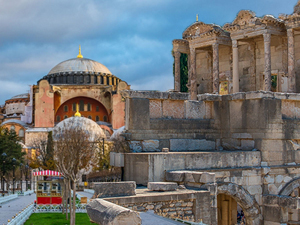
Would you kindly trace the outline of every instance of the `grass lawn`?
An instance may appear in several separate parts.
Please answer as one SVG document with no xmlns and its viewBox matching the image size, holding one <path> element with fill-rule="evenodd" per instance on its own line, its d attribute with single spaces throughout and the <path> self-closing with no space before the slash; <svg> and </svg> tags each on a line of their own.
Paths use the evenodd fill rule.
<svg viewBox="0 0 300 225">
<path fill-rule="evenodd" d="M 65 225 L 70 224 L 70 221 L 69 221 L 64 218 L 66 217 L 65 214 L 59 213 L 33 213 L 25 223 L 25 225 Z M 91 224 L 88 216 L 87 213 L 76 213 L 76 225 L 86 225 Z"/>
</svg>

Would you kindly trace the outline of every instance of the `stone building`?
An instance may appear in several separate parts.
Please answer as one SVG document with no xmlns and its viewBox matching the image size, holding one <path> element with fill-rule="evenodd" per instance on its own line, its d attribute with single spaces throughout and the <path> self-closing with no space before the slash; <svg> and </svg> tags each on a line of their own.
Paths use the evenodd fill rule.
<svg viewBox="0 0 300 225">
<path fill-rule="evenodd" d="M 298 2 L 292 15 L 282 15 L 277 18 L 270 15 L 266 15 L 262 17 L 256 17 L 255 13 L 251 11 L 245 10 L 240 11 L 232 23 L 227 23 L 223 27 L 213 24 L 206 24 L 202 22 L 195 22 L 184 31 L 181 39 L 173 40 L 173 48 L 175 60 L 175 81 L 174 90 L 179 92 L 180 84 L 180 53 L 188 54 L 189 62 L 189 86 L 191 95 L 191 99 L 196 100 L 197 94 L 208 93 L 218 93 L 227 94 L 239 92 L 255 91 L 259 90 L 295 93 L 300 91 L 300 69 L 298 61 L 300 60 L 300 52 L 297 47 L 300 43 L 299 23 L 300 13 Z"/>
<path fill-rule="evenodd" d="M 93 120 L 104 130 L 107 138 L 109 138 L 114 130 L 124 126 L 125 104 L 120 93 L 121 90 L 129 89 L 130 87 L 126 82 L 113 75 L 107 67 L 100 63 L 83 57 L 79 48 L 79 55 L 75 58 L 64 61 L 52 68 L 49 73 L 37 82 L 37 85 L 32 85 L 29 94 L 18 95 L 6 101 L 3 110 L 1 120 L 1 126 L 16 130 L 14 131 L 21 137 L 26 146 L 31 146 L 33 140 L 43 136 L 60 122 L 67 118 L 74 116 L 77 110 L 77 104 L 82 117 Z"/>
<path fill-rule="evenodd" d="M 186 201 L 193 205 L 189 218 L 213 225 L 233 225 L 237 223 L 237 211 L 240 206 L 246 215 L 246 224 L 263 224 L 267 225 L 292 224 L 299 224 L 300 218 L 300 132 L 300 62 L 300 23 L 300 0 L 292 15 L 281 15 L 279 19 L 268 15 L 260 18 L 250 11 L 240 11 L 232 23 L 220 26 L 195 22 L 183 32 L 183 39 L 173 41 L 173 48 L 175 59 L 175 92 L 124 91 L 123 95 L 126 100 L 125 128 L 123 134 L 132 152 L 124 154 L 124 176 L 127 181 L 134 181 L 145 186 L 149 182 L 172 181 L 198 191 L 202 197 L 186 194 L 179 197 L 179 192 L 167 193 L 164 201 L 176 201 L 180 199 L 186 206 Z M 141 206 L 148 206 L 150 202 L 155 212 L 159 213 L 155 206 L 162 205 L 162 197 L 151 197 L 140 197 L 109 199 L 114 202 L 137 209 Z M 179 57 L 182 52 L 189 55 L 189 93 L 180 93 Z M 169 205 L 164 211 L 171 217 L 180 217 L 180 209 Z"/>
</svg>

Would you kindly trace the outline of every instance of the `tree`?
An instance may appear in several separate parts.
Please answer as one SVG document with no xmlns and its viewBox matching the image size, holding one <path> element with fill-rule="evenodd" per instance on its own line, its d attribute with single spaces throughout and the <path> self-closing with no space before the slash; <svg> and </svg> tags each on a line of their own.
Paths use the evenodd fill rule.
<svg viewBox="0 0 300 225">
<path fill-rule="evenodd" d="M 20 143 L 20 139 L 14 130 L 9 130 L 6 128 L 0 127 L 0 156 L 1 158 L 0 163 L 0 167 L 1 171 L 3 168 L 3 164 L 2 153 L 6 153 L 7 156 L 5 158 L 4 169 L 7 174 L 13 170 L 13 168 L 12 159 L 15 158 L 16 160 L 16 165 L 19 165 L 20 163 L 24 163 L 24 159 L 23 158 L 26 153 L 22 151 L 22 147 Z"/>
<path fill-rule="evenodd" d="M 187 84 L 188 82 L 188 56 L 187 54 L 181 53 L 180 60 L 180 92 L 188 92 Z M 173 63 L 173 74 L 175 77 L 175 63 Z"/>
<path fill-rule="evenodd" d="M 36 148 L 36 158 L 31 161 L 30 166 L 33 168 L 41 168 L 45 170 L 55 170 L 55 163 L 53 157 L 53 153 L 54 149 L 53 142 L 52 131 L 49 131 L 46 138 L 46 136 L 40 136 L 39 138 L 32 140 L 31 145 L 35 150 Z"/>
<path fill-rule="evenodd" d="M 70 198 L 70 224 L 75 225 L 76 199 L 76 185 L 79 179 L 80 171 L 87 169 L 94 166 L 96 157 L 97 147 L 98 141 L 101 136 L 97 136 L 97 133 L 92 133 L 85 129 L 82 123 L 84 122 L 85 118 L 79 117 L 72 117 L 61 122 L 61 126 L 57 126 L 53 131 L 54 147 L 54 157 L 55 163 L 59 171 L 63 173 L 65 180 L 69 190 L 71 190 L 71 182 L 72 184 L 73 194 L 73 198 Z M 102 137 L 105 135 L 101 129 L 102 133 Z"/>
</svg>

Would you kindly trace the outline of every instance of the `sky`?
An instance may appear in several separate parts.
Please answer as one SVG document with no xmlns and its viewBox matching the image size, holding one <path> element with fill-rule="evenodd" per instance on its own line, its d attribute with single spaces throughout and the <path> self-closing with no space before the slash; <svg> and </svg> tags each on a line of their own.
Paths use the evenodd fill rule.
<svg viewBox="0 0 300 225">
<path fill-rule="evenodd" d="M 196 14 L 199 14 L 199 21 L 221 25 L 233 21 L 240 10 L 245 9 L 252 10 L 259 16 L 270 14 L 276 17 L 280 14 L 293 14 L 293 8 L 298 0 L 176 0 L 42 0 L 0 0 L 0 105 L 15 95 L 28 92 L 30 85 L 35 84 L 57 64 L 67 59 L 74 58 L 78 55 L 78 46 L 81 45 L 82 55 L 86 58 L 92 59 L 103 64 L 116 76 L 130 84 L 133 90 L 156 90 L 165 91 L 173 88 L 173 74 L 172 40 L 181 38 L 184 30 L 196 21 Z"/>
</svg>

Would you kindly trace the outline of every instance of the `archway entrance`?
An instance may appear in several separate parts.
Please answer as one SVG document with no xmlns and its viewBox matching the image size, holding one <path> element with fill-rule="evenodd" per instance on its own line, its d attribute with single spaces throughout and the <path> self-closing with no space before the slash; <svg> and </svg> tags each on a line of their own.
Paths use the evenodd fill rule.
<svg viewBox="0 0 300 225">
<path fill-rule="evenodd" d="M 232 219 L 227 221 L 228 225 L 235 224 L 233 223 L 228 223 L 234 221 L 234 218 L 237 218 L 237 214 L 238 204 L 242 208 L 245 215 L 245 221 L 247 225 L 252 225 L 261 224 L 262 218 L 260 208 L 254 197 L 251 195 L 243 187 L 233 183 L 219 183 L 218 186 L 217 204 L 220 200 L 220 207 L 224 206 L 225 211 L 223 212 L 225 217 L 226 207 L 228 208 L 227 215 Z M 228 201 L 228 203 L 223 203 L 223 201 Z M 217 218 L 220 218 L 219 213 Z M 218 225 L 221 224 L 223 225 L 223 223 L 218 223 Z M 229 197 L 223 197 L 223 195 L 227 196 Z M 235 206 L 233 206 L 236 205 L 236 209 Z"/>
<path fill-rule="evenodd" d="M 217 198 L 218 218 L 218 225 L 236 225 L 237 223 L 237 202 L 231 197 L 227 195 L 223 194 L 218 194 Z"/>
</svg>

